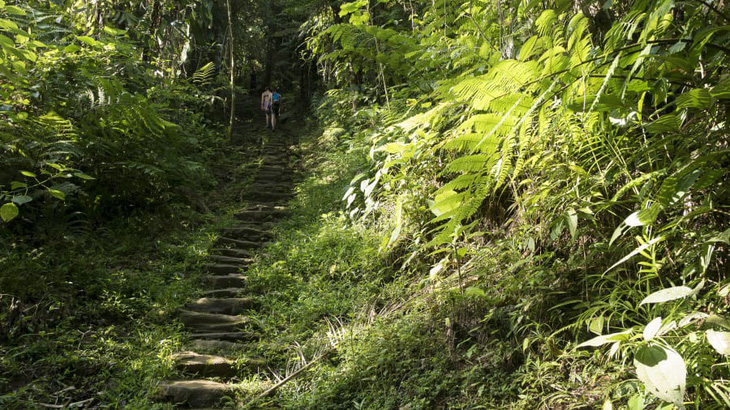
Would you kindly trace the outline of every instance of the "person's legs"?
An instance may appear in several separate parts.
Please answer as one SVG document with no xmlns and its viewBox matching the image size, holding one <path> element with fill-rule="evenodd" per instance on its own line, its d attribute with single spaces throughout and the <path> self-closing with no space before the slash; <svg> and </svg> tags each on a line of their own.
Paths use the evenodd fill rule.
<svg viewBox="0 0 730 410">
<path fill-rule="evenodd" d="M 279 109 L 279 105 L 278 103 L 274 103 L 272 107 L 272 129 L 275 129 L 278 121 Z"/>
</svg>

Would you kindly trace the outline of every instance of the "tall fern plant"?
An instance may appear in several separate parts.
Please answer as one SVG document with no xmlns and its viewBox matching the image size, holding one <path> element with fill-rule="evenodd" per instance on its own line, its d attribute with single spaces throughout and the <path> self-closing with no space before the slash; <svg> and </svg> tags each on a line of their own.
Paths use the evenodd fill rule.
<svg viewBox="0 0 730 410">
<path fill-rule="evenodd" d="M 426 12 L 418 30 L 402 28 L 397 37 L 414 37 L 404 61 L 411 59 L 410 86 L 404 88 L 403 96 L 414 98 L 401 118 L 384 125 L 398 125 L 373 138 L 377 179 L 367 184 L 367 196 L 393 196 L 393 179 L 424 176 L 422 162 L 430 160 L 438 173 L 427 205 L 433 214 L 426 247 L 436 251 L 448 249 L 479 226 L 490 203 L 507 201 L 508 212 L 498 217 L 495 223 L 529 238 L 528 254 L 568 248 L 568 253 L 582 248 L 591 259 L 583 262 L 597 273 L 583 277 L 583 290 L 574 302 L 583 307 L 572 318 L 573 338 L 585 340 L 584 328 L 596 334 L 580 348 L 612 344 L 610 355 L 621 354 L 635 362 L 636 375 L 655 398 L 683 407 L 685 401 L 730 405 L 726 355 L 730 354 L 730 322 L 723 318 L 728 294 L 727 251 L 730 239 L 727 221 L 728 126 L 730 90 L 728 66 L 730 16 L 714 2 L 654 0 L 574 6 L 568 2 L 523 2 L 503 3 L 491 1 L 439 2 Z M 322 58 L 354 63 L 351 46 L 343 45 Z M 359 31 L 344 24 L 337 27 L 339 33 Z M 707 367 L 708 357 L 726 365 Z M 357 59 L 377 58 L 358 51 Z M 424 94 L 424 81 L 434 88 Z M 630 298 L 619 306 L 610 301 Z M 686 369 L 694 369 L 695 377 L 688 377 Z"/>
</svg>

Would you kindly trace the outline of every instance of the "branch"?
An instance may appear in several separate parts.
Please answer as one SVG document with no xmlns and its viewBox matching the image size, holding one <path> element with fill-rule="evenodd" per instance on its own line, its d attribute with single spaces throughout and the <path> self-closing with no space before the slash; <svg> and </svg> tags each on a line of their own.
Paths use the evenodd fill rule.
<svg viewBox="0 0 730 410">
<path fill-rule="evenodd" d="M 307 369 L 317 363 L 322 359 L 327 356 L 335 349 L 331 348 L 315 359 L 311 361 L 302 367 L 267 390 L 258 396 L 255 400 L 261 399 L 270 395 L 282 386 L 295 378 L 302 373 Z"/>
<path fill-rule="evenodd" d="M 730 17 L 721 12 L 721 11 L 709 3 L 703 0 L 691 0 L 689 1 L 694 1 L 702 4 L 706 6 L 706 7 L 720 16 L 726 21 L 730 21 Z"/>
</svg>

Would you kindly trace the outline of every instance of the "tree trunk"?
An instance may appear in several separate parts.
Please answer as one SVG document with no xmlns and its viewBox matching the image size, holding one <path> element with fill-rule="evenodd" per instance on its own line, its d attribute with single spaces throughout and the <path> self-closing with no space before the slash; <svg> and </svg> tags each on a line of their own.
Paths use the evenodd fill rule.
<svg viewBox="0 0 730 410">
<path fill-rule="evenodd" d="M 232 15 L 231 0 L 226 0 L 227 14 L 227 18 L 229 30 L 229 44 L 230 66 L 229 68 L 230 72 L 230 112 L 228 134 L 229 139 L 232 138 L 232 133 L 235 117 L 235 109 L 236 105 L 235 96 L 235 63 L 234 40 L 234 29 L 232 19 Z"/>
</svg>

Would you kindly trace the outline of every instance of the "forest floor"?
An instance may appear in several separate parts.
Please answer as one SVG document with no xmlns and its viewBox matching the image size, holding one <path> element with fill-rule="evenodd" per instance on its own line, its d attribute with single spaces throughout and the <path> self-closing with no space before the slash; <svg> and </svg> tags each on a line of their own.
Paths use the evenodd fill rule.
<svg viewBox="0 0 730 410">
<path fill-rule="evenodd" d="M 393 229 L 387 217 L 361 221 L 343 212 L 342 199 L 354 179 L 367 168 L 367 148 L 353 143 L 346 129 L 321 127 L 292 116 L 275 132 L 265 129 L 254 99 L 243 99 L 240 120 L 232 141 L 215 154 L 211 171 L 217 181 L 213 188 L 191 193 L 191 201 L 200 205 L 163 218 L 159 214 L 140 221 L 125 220 L 92 236 L 98 248 L 79 243 L 80 250 L 67 251 L 77 269 L 98 270 L 104 282 L 95 286 L 79 285 L 91 295 L 51 327 L 0 346 L 0 407 L 14 409 L 37 408 L 92 408 L 167 409 L 177 407 L 210 407 L 315 409 L 336 408 L 444 408 L 460 400 L 465 408 L 480 400 L 486 385 L 508 386 L 503 356 L 494 356 L 493 365 L 462 362 L 472 354 L 455 344 L 454 329 L 474 324 L 461 322 L 447 291 L 441 295 L 417 276 L 399 274 L 399 267 L 410 262 L 414 270 L 429 270 L 418 258 L 408 261 L 383 251 L 383 233 Z M 493 391 L 495 409 L 510 393 L 509 387 Z M 455 274 L 440 280 L 441 289 L 453 289 Z M 479 317 L 488 307 L 469 302 Z"/>
<path fill-rule="evenodd" d="M 153 404 L 161 398 L 160 381 L 190 378 L 191 373 L 214 377 L 218 380 L 240 377 L 243 367 L 264 364 L 260 360 L 224 359 L 208 354 L 242 349 L 241 341 L 251 341 L 250 322 L 238 315 L 255 306 L 257 302 L 245 292 L 245 266 L 255 261 L 257 250 L 271 238 L 270 230 L 274 219 L 287 213 L 282 206 L 290 196 L 294 172 L 296 148 L 294 144 L 302 128 L 291 119 L 275 131 L 265 129 L 254 98 L 243 98 L 239 105 L 240 117 L 231 142 L 217 156 L 215 168 L 210 170 L 216 181 L 212 190 L 201 187 L 201 192 L 190 193 L 194 207 L 169 216 L 145 215 L 139 219 L 119 221 L 89 235 L 96 246 L 84 244 L 66 251 L 74 260 L 74 269 L 113 272 L 105 283 L 88 289 L 88 293 L 99 292 L 70 311 L 56 312 L 58 318 L 24 313 L 23 320 L 44 330 L 23 334 L 0 345 L 0 409 L 113 407 L 136 408 L 167 407 L 171 404 Z M 198 392 L 182 400 L 176 383 L 163 384 L 162 388 L 174 399 L 192 404 L 213 405 L 221 396 L 201 403 Z"/>
</svg>

